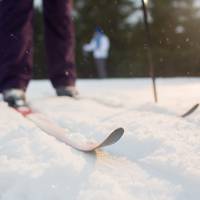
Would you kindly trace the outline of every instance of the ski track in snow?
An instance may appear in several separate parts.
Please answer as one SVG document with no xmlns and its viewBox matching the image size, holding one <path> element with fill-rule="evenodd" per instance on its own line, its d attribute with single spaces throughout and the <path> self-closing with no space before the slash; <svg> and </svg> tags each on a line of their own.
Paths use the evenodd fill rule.
<svg viewBox="0 0 200 200">
<path fill-rule="evenodd" d="M 98 140 L 104 134 L 118 127 L 125 127 L 125 136 L 116 144 L 92 153 L 83 153 L 75 150 L 43 132 L 32 123 L 14 111 L 1 101 L 0 108 L 0 200 L 63 200 L 67 199 L 72 200 L 117 200 L 121 199 L 136 200 L 199 200 L 200 194 L 199 188 L 200 182 L 200 108 L 185 119 L 178 117 L 195 104 L 200 102 L 200 78 L 175 78 L 173 79 L 157 79 L 158 88 L 159 104 L 154 104 L 152 95 L 151 80 L 147 79 L 121 79 L 99 80 L 79 80 L 78 85 L 81 95 L 80 100 L 74 100 L 65 97 L 57 98 L 48 81 L 33 81 L 30 86 L 27 95 L 32 106 L 44 113 L 51 119 L 71 132 L 71 136 L 83 139 L 95 136 Z"/>
</svg>

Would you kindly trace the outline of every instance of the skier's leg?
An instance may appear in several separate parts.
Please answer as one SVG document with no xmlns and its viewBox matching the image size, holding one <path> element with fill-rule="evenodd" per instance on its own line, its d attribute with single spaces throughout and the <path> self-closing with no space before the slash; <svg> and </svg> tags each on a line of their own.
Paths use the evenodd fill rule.
<svg viewBox="0 0 200 200">
<path fill-rule="evenodd" d="M 44 11 L 45 33 L 46 46 L 47 56 L 47 62 L 49 70 L 49 75 L 53 85 L 56 88 L 70 86 L 74 86 L 76 77 L 75 63 L 74 46 L 74 29 L 72 21 L 71 11 L 72 9 L 72 5 L 71 0 L 43 0 L 44 6 Z"/>
<path fill-rule="evenodd" d="M 107 76 L 106 63 L 106 59 L 95 59 L 95 61 L 96 65 L 99 78 L 106 78 Z"/>
<path fill-rule="evenodd" d="M 13 88 L 18 89 L 25 90 L 31 77 L 32 65 L 32 26 L 33 8 L 33 4 L 32 0 L 5 0 L 0 2 L 0 92 Z"/>
</svg>

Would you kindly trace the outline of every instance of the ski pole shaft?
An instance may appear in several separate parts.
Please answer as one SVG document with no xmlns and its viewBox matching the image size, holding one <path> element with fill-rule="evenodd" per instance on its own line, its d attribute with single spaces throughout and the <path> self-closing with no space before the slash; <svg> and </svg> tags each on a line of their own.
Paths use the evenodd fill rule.
<svg viewBox="0 0 200 200">
<path fill-rule="evenodd" d="M 155 69 L 153 61 L 152 48 L 152 43 L 150 29 L 148 23 L 148 18 L 146 6 L 144 0 L 142 0 L 142 6 L 144 18 L 144 22 L 146 34 L 147 40 L 147 56 L 149 67 L 149 72 L 152 79 L 153 86 L 154 100 L 156 103 L 158 100 L 157 93 L 156 84 Z"/>
</svg>

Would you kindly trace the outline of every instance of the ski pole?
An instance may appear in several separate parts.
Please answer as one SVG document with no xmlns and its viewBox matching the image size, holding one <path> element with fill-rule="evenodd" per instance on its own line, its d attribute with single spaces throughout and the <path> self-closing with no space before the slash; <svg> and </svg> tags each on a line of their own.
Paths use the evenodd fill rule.
<svg viewBox="0 0 200 200">
<path fill-rule="evenodd" d="M 158 101 L 157 94 L 156 84 L 155 69 L 153 61 L 152 47 L 152 43 L 150 30 L 148 22 L 148 16 L 146 7 L 145 0 L 142 0 L 142 7 L 144 18 L 144 22 L 146 34 L 147 42 L 147 56 L 149 67 L 149 72 L 150 76 L 152 79 L 153 86 L 154 100 L 156 102 Z M 146 4 L 147 2 L 149 0 L 146 0 Z"/>
</svg>

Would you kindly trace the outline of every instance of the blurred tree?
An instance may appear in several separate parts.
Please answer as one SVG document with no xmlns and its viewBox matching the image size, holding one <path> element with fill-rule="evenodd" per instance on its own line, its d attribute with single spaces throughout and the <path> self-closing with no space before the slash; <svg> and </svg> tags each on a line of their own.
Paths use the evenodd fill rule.
<svg viewBox="0 0 200 200">
<path fill-rule="evenodd" d="M 145 51 L 146 45 L 144 25 L 141 17 L 133 23 L 130 23 L 131 16 L 141 12 L 141 6 L 135 3 L 131 0 L 74 0 L 74 19 L 76 26 L 76 41 L 77 45 L 76 49 L 78 73 L 79 77 L 96 77 L 96 69 L 94 66 L 92 56 L 84 59 L 82 49 L 82 45 L 90 40 L 94 31 L 95 26 L 101 26 L 109 37 L 111 41 L 111 48 L 108 69 L 110 77 L 121 77 L 148 76 L 148 66 L 146 60 L 146 53 Z M 160 76 L 180 76 L 191 75 L 195 76 L 200 75 L 200 13 L 200 8 L 194 6 L 194 0 L 158 0 L 149 0 L 148 8 L 150 19 L 150 28 L 152 33 L 153 47 L 153 55 L 155 62 L 156 70 L 156 74 Z M 45 55 L 44 50 L 43 22 L 41 10 L 37 8 L 35 14 L 35 33 L 34 37 L 35 45 L 35 54 L 34 59 L 35 63 L 34 74 L 34 78 L 46 78 L 47 74 L 46 65 L 44 59 Z"/>
<path fill-rule="evenodd" d="M 172 0 L 160 0 L 158 1 L 152 0 L 149 6 L 150 7 L 152 19 L 151 28 L 153 38 L 154 48 L 154 58 L 156 63 L 157 75 L 165 76 L 188 75 L 197 75 L 197 72 L 200 65 L 198 53 L 199 51 L 200 41 L 199 32 L 198 28 L 200 24 L 198 17 L 199 8 L 195 8 L 193 0 L 184 0 L 180 1 Z"/>
</svg>

